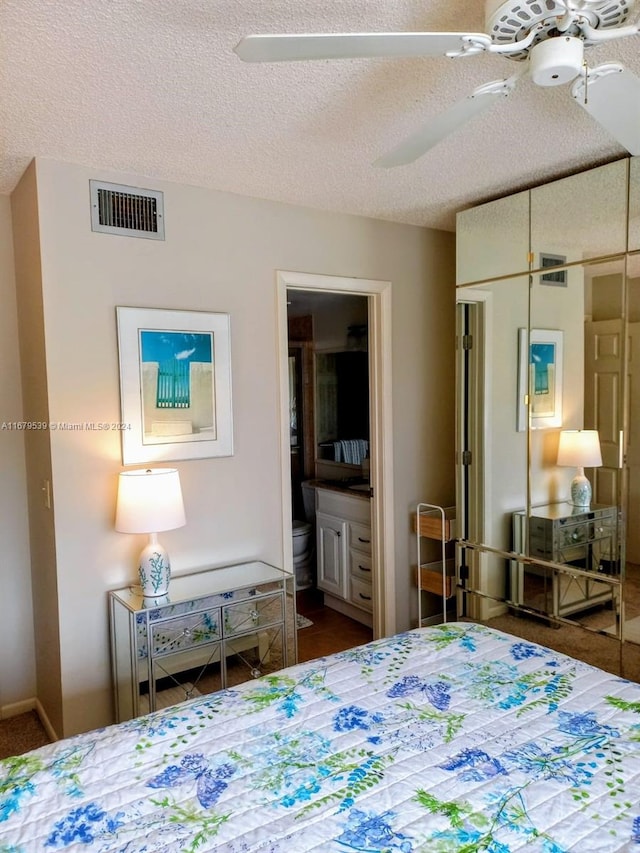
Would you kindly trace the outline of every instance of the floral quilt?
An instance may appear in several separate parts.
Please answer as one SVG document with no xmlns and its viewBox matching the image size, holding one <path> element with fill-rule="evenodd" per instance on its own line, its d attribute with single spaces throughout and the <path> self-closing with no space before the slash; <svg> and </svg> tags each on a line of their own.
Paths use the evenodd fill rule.
<svg viewBox="0 0 640 853">
<path fill-rule="evenodd" d="M 28 851 L 204 851 L 302 853 L 306 851 L 452 852 L 577 851 L 581 853 L 640 850 L 640 686 L 539 646 L 476 624 L 456 623 L 412 631 L 293 667 L 235 687 L 0 762 L 0 853 Z"/>
</svg>

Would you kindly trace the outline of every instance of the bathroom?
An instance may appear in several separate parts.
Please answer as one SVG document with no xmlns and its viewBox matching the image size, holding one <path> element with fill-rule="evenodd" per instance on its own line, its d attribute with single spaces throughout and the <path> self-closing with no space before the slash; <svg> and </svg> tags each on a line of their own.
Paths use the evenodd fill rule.
<svg viewBox="0 0 640 853">
<path fill-rule="evenodd" d="M 356 506 L 358 523 L 370 524 L 369 441 L 368 297 L 354 294 L 289 289 L 287 293 L 289 360 L 290 443 L 294 565 L 299 612 L 311 615 L 316 626 L 328 618 L 333 630 L 350 639 L 348 646 L 371 639 L 371 605 L 370 585 L 373 555 L 347 548 L 351 527 L 348 516 L 351 505 Z M 342 521 L 330 505 L 328 518 L 322 512 L 317 526 L 316 507 L 321 496 L 331 497 L 332 492 L 347 510 L 347 521 Z M 367 542 L 366 527 L 358 529 L 362 536 L 359 543 Z M 356 566 L 351 572 L 348 565 L 356 556 Z M 299 631 L 300 643 L 309 632 Z"/>
</svg>

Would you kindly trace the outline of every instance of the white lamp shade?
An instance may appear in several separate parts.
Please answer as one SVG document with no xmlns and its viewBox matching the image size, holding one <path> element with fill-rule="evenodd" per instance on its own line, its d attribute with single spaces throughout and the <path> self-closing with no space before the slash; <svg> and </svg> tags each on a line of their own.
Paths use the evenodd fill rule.
<svg viewBox="0 0 640 853">
<path fill-rule="evenodd" d="M 565 466 L 587 468 L 602 466 L 602 458 L 598 430 L 562 430 L 559 439 L 557 462 L 558 466 Z"/>
<path fill-rule="evenodd" d="M 184 526 L 186 521 L 178 471 L 175 469 L 163 468 L 129 470 L 121 472 L 119 476 L 115 529 L 125 533 L 156 533 Z"/>
</svg>

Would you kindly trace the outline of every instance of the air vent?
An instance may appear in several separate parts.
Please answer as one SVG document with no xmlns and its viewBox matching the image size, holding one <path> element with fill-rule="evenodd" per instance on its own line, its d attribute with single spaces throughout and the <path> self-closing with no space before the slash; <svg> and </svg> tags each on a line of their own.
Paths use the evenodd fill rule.
<svg viewBox="0 0 640 853">
<path fill-rule="evenodd" d="M 165 240 L 164 233 L 163 192 L 95 181 L 90 181 L 92 231 L 161 240 Z"/>
<path fill-rule="evenodd" d="M 567 286 L 567 269 L 545 272 L 540 275 L 540 284 L 563 287 Z M 548 253 L 540 253 L 540 268 L 544 269 L 548 268 L 561 266 L 566 263 L 566 256 L 562 256 Z"/>
</svg>

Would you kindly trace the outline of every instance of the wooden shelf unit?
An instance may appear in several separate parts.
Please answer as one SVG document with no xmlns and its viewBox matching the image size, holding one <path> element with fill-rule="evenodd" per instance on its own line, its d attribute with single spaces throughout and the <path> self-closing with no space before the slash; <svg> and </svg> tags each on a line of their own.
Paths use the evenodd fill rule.
<svg viewBox="0 0 640 853">
<path fill-rule="evenodd" d="M 413 527 L 416 538 L 416 546 L 417 564 L 414 568 L 414 582 L 418 590 L 418 626 L 447 622 L 448 613 L 452 601 L 455 607 L 455 577 L 453 547 L 456 535 L 455 507 L 444 507 L 420 501 L 413 516 Z M 423 617 L 423 592 L 441 599 L 441 611 Z M 428 561 L 423 560 L 423 540 L 431 540 L 440 544 L 439 559 Z"/>
</svg>

